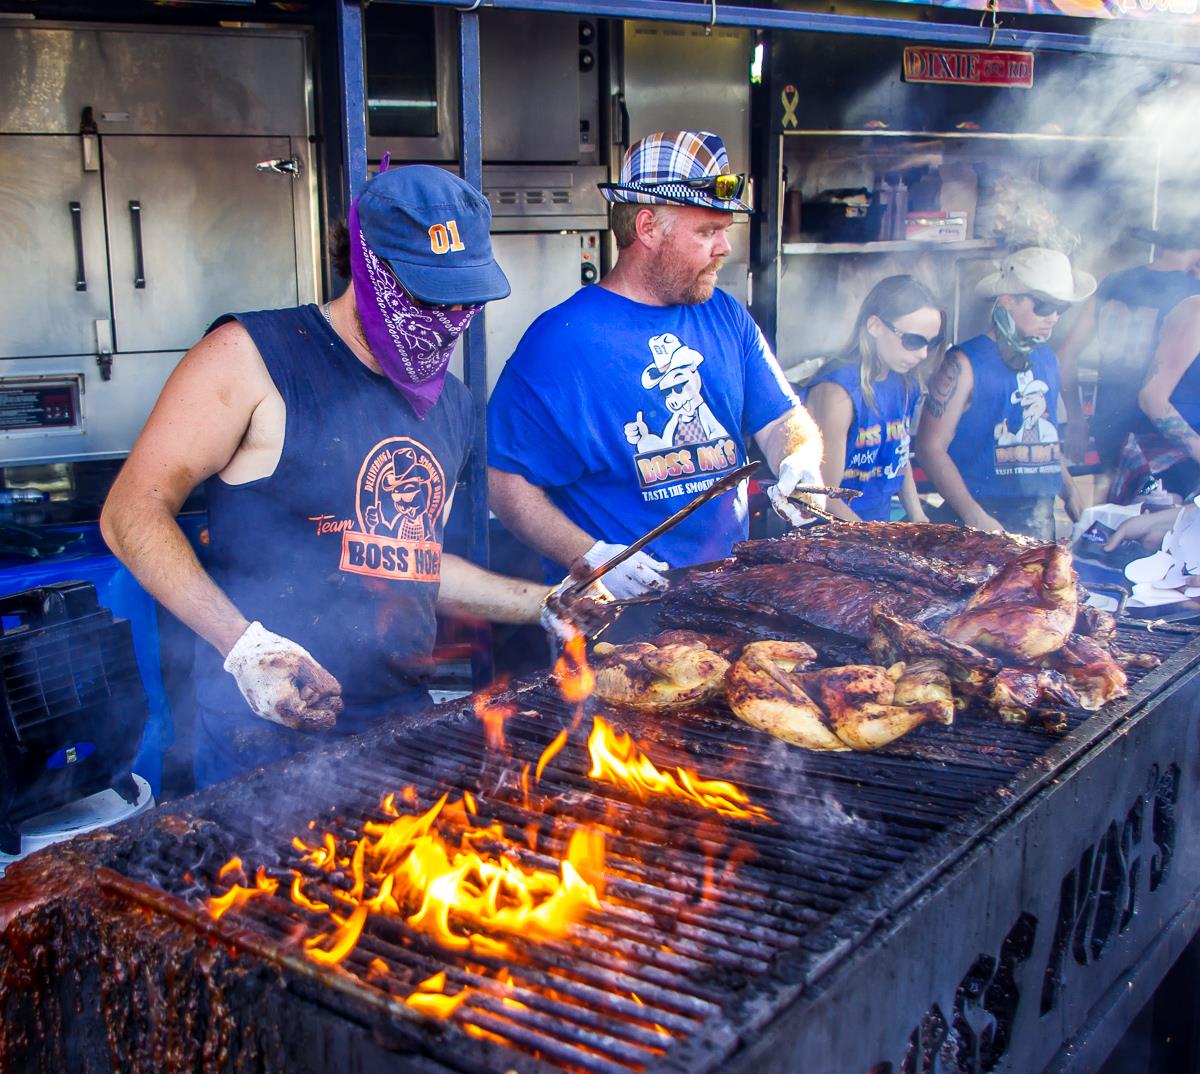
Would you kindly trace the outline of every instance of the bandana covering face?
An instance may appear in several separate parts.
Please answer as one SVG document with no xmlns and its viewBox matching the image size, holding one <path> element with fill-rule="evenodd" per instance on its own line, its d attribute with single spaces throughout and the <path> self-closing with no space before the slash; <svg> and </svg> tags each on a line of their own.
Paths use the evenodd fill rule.
<svg viewBox="0 0 1200 1074">
<path fill-rule="evenodd" d="M 992 322 L 996 332 L 997 343 L 1004 361 L 1011 368 L 1018 371 L 1029 367 L 1028 355 L 1037 346 L 1046 342 L 1050 336 L 1042 338 L 1021 335 L 1018 331 L 1011 312 L 997 302 L 992 311 Z"/>
<path fill-rule="evenodd" d="M 349 212 L 351 274 L 359 317 L 370 349 L 385 374 L 406 398 L 418 416 L 423 418 L 436 403 L 442 391 L 449 361 L 456 342 L 481 307 L 471 306 L 455 311 L 417 305 L 408 296 L 390 270 L 368 245 L 359 228 L 357 207 L 354 203 Z"/>
</svg>

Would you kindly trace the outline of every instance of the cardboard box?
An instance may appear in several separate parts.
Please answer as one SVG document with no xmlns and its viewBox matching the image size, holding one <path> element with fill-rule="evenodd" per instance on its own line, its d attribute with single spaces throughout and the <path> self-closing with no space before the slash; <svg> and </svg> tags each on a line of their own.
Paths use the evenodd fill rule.
<svg viewBox="0 0 1200 1074">
<path fill-rule="evenodd" d="M 964 241 L 967 237 L 967 214 L 963 212 L 924 212 L 908 212 L 906 222 L 906 239 L 913 241 L 937 243 Z"/>
</svg>

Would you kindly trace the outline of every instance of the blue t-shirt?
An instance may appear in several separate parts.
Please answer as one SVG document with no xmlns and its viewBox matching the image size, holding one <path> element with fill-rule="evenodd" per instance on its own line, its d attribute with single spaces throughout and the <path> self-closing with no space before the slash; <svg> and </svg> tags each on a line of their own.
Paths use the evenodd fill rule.
<svg viewBox="0 0 1200 1074">
<path fill-rule="evenodd" d="M 874 383 L 875 406 L 871 406 L 863 396 L 859 364 L 837 366 L 820 372 L 809 387 L 826 382 L 838 384 L 849 395 L 854 407 L 854 418 L 847 432 L 844 470 L 840 484 L 844 487 L 860 490 L 863 494 L 848 504 L 861 519 L 868 521 L 886 521 L 890 519 L 891 497 L 899 493 L 910 459 L 910 436 L 912 423 L 920 392 L 915 379 L 892 371 L 881 381 Z"/>
<path fill-rule="evenodd" d="M 637 303 L 600 286 L 589 286 L 539 317 L 528 329 L 501 374 L 488 406 L 489 464 L 497 469 L 518 474 L 544 490 L 565 515 L 596 539 L 625 544 L 637 539 L 720 477 L 746 461 L 745 436 L 756 432 L 798 404 L 760 330 L 741 305 L 718 289 L 706 303 L 661 307 Z M 708 503 L 646 550 L 675 567 L 727 557 L 734 543 L 747 537 L 747 504 L 743 486 Z M 547 579 L 562 577 L 563 567 L 547 563 Z"/>
<path fill-rule="evenodd" d="M 972 497 L 1024 499 L 1056 496 L 1062 482 L 1056 419 L 1059 389 L 1058 360 L 1053 350 L 1046 343 L 1035 346 L 1028 356 L 1029 368 L 1015 372 L 1004 363 L 997 343 L 985 334 L 955 346 L 971 363 L 974 381 L 970 404 L 961 417 L 948 451 Z"/>
</svg>

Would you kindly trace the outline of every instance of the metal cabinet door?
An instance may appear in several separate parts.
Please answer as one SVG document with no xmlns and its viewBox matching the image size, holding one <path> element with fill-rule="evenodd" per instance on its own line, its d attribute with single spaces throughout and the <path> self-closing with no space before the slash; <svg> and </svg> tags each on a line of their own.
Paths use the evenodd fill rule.
<svg viewBox="0 0 1200 1074">
<path fill-rule="evenodd" d="M 116 348 L 122 352 L 185 350 L 197 341 L 214 318 L 226 312 L 283 307 L 297 304 L 297 270 L 293 178 L 283 174 L 256 171 L 256 162 L 293 156 L 289 138 L 109 136 L 104 139 L 105 185 Z"/>
<path fill-rule="evenodd" d="M 0 135 L 0 358 L 96 352 L 96 321 L 111 317 L 105 249 L 103 210 L 99 171 L 84 171 L 80 137 L 76 136 Z"/>
</svg>

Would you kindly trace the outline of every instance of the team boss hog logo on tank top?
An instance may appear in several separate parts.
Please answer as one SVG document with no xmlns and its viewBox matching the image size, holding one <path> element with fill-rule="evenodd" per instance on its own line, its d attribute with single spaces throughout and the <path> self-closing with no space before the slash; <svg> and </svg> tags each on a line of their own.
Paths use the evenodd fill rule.
<svg viewBox="0 0 1200 1074">
<path fill-rule="evenodd" d="M 436 532 L 446 497 L 445 475 L 437 459 L 422 443 L 406 437 L 392 437 L 379 442 L 368 452 L 358 476 L 356 492 L 356 519 L 336 520 L 330 516 L 313 517 L 318 534 L 341 532 L 342 541 L 339 568 L 343 571 L 384 579 L 435 583 L 439 582 L 442 550 Z"/>
</svg>

